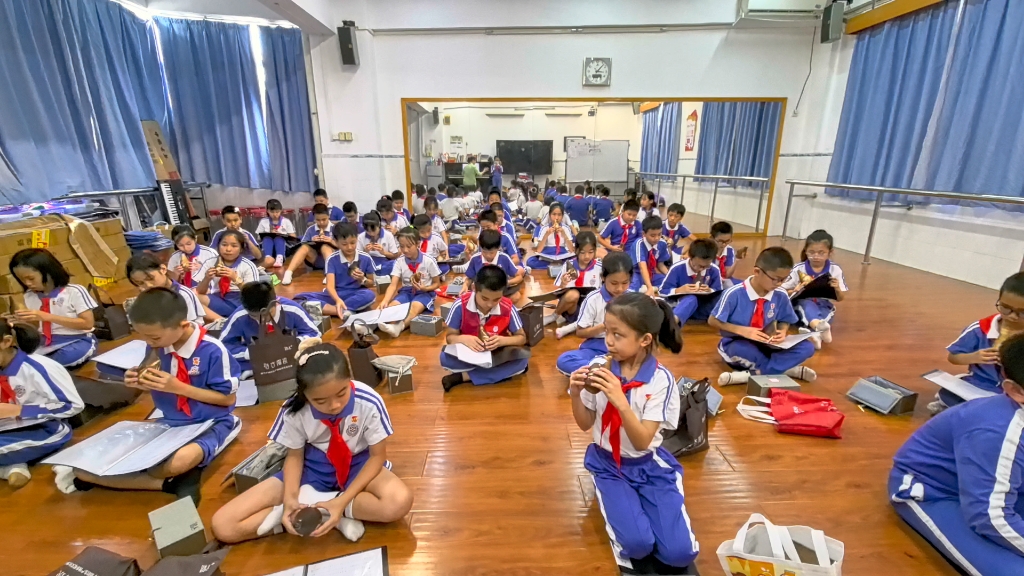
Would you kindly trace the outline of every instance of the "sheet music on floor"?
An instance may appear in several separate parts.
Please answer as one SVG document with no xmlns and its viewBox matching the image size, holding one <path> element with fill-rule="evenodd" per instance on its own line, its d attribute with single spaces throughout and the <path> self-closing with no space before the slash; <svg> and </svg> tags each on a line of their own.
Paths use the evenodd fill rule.
<svg viewBox="0 0 1024 576">
<path fill-rule="evenodd" d="M 409 304 L 390 307 L 383 310 L 373 310 L 361 313 L 351 315 L 344 325 L 346 328 L 351 327 L 355 320 L 360 319 L 370 326 L 382 323 L 397 322 L 405 319 L 408 314 L 409 308 Z"/>
<path fill-rule="evenodd" d="M 128 370 L 140 366 L 145 360 L 147 348 L 146 342 L 139 340 L 133 340 L 106 352 L 98 355 L 93 358 L 95 362 L 124 370 Z"/>
<path fill-rule="evenodd" d="M 795 334 L 787 336 L 782 342 L 777 344 L 773 343 L 769 343 L 768 346 L 779 349 L 790 349 L 795 345 L 807 339 L 816 334 L 815 332 L 808 332 L 810 333 Z"/>
<path fill-rule="evenodd" d="M 460 361 L 485 368 L 490 368 L 513 360 L 526 359 L 530 358 L 531 353 L 527 348 L 516 346 L 510 346 L 499 348 L 493 351 L 474 352 L 463 344 L 459 343 L 445 345 L 444 352 L 459 359 Z"/>
<path fill-rule="evenodd" d="M 550 255 L 539 252 L 536 253 L 537 256 L 544 260 L 556 262 L 564 261 L 575 257 L 576 256 L 575 252 L 569 251 L 558 255 Z"/>
<path fill-rule="evenodd" d="M 258 403 L 258 391 L 254 380 L 250 379 L 240 381 L 238 389 L 236 393 L 236 407 L 244 407 L 253 406 Z M 156 420 L 163 418 L 164 414 L 159 408 L 155 408 L 147 415 L 146 420 Z"/>
<path fill-rule="evenodd" d="M 389 570 L 386 547 L 380 547 L 327 560 L 274 573 L 267 576 L 389 576 Z"/>
<path fill-rule="evenodd" d="M 994 396 L 997 393 L 981 389 L 960 378 L 941 370 L 934 370 L 922 375 L 923 378 L 930 381 L 960 397 L 967 401 Z"/>
<path fill-rule="evenodd" d="M 89 472 L 98 476 L 109 476 L 142 471 L 158 464 L 213 426 L 213 420 L 185 426 L 173 427 L 165 424 L 149 421 L 144 422 L 122 421 L 43 460 L 42 464 L 55 465 L 66 465 Z"/>
</svg>

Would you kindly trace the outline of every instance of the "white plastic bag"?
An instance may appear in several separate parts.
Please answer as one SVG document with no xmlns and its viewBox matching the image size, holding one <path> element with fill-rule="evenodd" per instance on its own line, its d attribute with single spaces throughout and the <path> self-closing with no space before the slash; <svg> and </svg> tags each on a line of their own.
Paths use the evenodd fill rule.
<svg viewBox="0 0 1024 576">
<path fill-rule="evenodd" d="M 841 576 L 844 553 L 844 544 L 837 540 L 826 537 L 822 531 L 803 526 L 776 526 L 761 514 L 752 514 L 737 533 L 736 538 L 722 543 L 717 552 L 723 569 L 728 576 Z"/>
</svg>

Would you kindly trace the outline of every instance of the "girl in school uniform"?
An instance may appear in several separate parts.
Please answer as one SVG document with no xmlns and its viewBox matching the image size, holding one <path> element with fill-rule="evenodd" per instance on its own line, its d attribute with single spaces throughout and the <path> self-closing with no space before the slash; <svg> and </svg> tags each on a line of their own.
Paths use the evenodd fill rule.
<svg viewBox="0 0 1024 576">
<path fill-rule="evenodd" d="M 285 531 L 298 536 L 293 524 L 294 514 L 303 507 L 314 506 L 327 511 L 330 515 L 311 536 L 320 537 L 336 528 L 349 540 L 357 541 L 364 533 L 363 521 L 386 523 L 398 521 L 410 511 L 413 499 L 412 492 L 392 471 L 387 456 L 387 439 L 394 432 L 383 400 L 369 385 L 351 380 L 351 373 L 344 353 L 333 345 L 318 343 L 314 339 L 304 342 L 298 356 L 296 393 L 283 406 L 267 436 L 288 449 L 282 471 L 240 495 L 217 511 L 212 520 L 212 530 L 219 541 L 235 543 Z"/>
<path fill-rule="evenodd" d="M 82 365 L 92 357 L 96 350 L 97 340 L 92 333 L 94 326 L 93 309 L 98 306 L 85 287 L 71 283 L 68 273 L 52 254 L 44 249 L 31 248 L 19 251 L 11 258 L 10 271 L 25 290 L 24 301 L 27 309 L 16 311 L 14 315 L 17 321 L 40 326 L 43 347 L 40 353 L 66 367 L 72 368 Z"/>
<path fill-rule="evenodd" d="M 661 446 L 663 431 L 676 429 L 679 417 L 679 396 L 674 377 L 655 357 L 656 340 L 677 355 L 682 349 L 682 338 L 674 316 L 665 301 L 631 292 L 615 298 L 608 304 L 605 319 L 610 362 L 599 367 L 584 366 L 571 373 L 569 389 L 574 419 L 582 430 L 593 430 L 593 442 L 586 451 L 584 465 L 593 477 L 597 497 L 617 562 L 621 568 L 646 573 L 664 573 L 662 565 L 683 569 L 695 561 L 699 548 L 685 506 L 683 490 L 683 470 L 675 457 Z M 587 391 L 584 386 L 595 388 L 597 392 Z"/>
<path fill-rule="evenodd" d="M 188 225 L 176 225 L 172 230 L 172 238 L 177 251 L 170 256 L 167 265 L 168 272 L 173 280 L 189 288 L 195 289 L 198 285 L 195 275 L 205 261 L 217 258 L 218 254 L 213 248 L 198 244 L 195 231 Z"/>
<path fill-rule="evenodd" d="M 23 487 L 31 478 L 27 464 L 43 458 L 63 447 L 72 437 L 71 427 L 64 421 L 84 410 L 84 405 L 69 374 L 65 368 L 50 358 L 33 354 L 40 343 L 40 334 L 33 326 L 0 322 L 0 479 L 6 480 L 14 490 Z"/>
<path fill-rule="evenodd" d="M 787 279 L 782 286 L 790 295 L 793 301 L 793 306 L 802 324 L 806 327 L 801 332 L 814 331 L 820 333 L 810 339 L 819 349 L 822 342 L 832 343 L 831 322 L 835 313 L 835 302 L 842 301 L 848 288 L 841 268 L 831 260 L 833 249 L 833 237 L 824 230 L 816 230 L 808 236 L 801 254 L 801 262 L 795 266 Z M 824 298 L 801 298 L 800 293 L 810 282 L 825 274 L 829 276 L 829 285 L 836 291 L 836 301 Z"/>
<path fill-rule="evenodd" d="M 562 374 L 569 375 L 596 357 L 607 353 L 608 349 L 605 340 L 605 310 L 607 303 L 615 297 L 628 291 L 632 276 L 632 260 L 626 253 L 612 252 L 603 258 L 601 271 L 602 287 L 588 294 L 581 305 L 578 319 L 575 324 L 567 324 L 556 330 L 556 337 L 561 338 L 573 331 L 584 340 L 579 349 L 565 352 L 558 357 L 556 367 Z"/>
<path fill-rule="evenodd" d="M 377 275 L 390 275 L 394 267 L 395 259 L 399 257 L 400 252 L 397 241 L 392 233 L 382 227 L 380 217 L 377 213 L 372 212 L 363 216 L 362 222 L 364 230 L 358 237 L 357 249 L 370 255 L 375 265 Z"/>
<path fill-rule="evenodd" d="M 186 319 L 201 326 L 207 321 L 211 322 L 222 317 L 203 304 L 199 296 L 191 289 L 171 279 L 167 266 L 163 265 L 152 254 L 143 253 L 134 256 L 129 260 L 126 266 L 127 275 L 130 282 L 142 291 L 157 287 L 169 289 L 179 294 L 185 302 L 188 310 Z"/>
<path fill-rule="evenodd" d="M 575 249 L 576 257 L 563 266 L 562 271 L 556 279 L 555 284 L 556 289 L 567 288 L 574 288 L 565 292 L 559 299 L 553 314 L 546 315 L 543 321 L 545 326 L 558 321 L 571 324 L 577 321 L 580 309 L 579 305 L 581 294 L 576 288 L 598 288 L 601 284 L 602 263 L 596 256 L 597 242 L 595 233 L 585 230 L 575 237 Z"/>
<path fill-rule="evenodd" d="M 448 260 L 448 247 L 441 236 L 433 231 L 433 229 L 430 218 L 425 215 L 417 215 L 413 221 L 413 226 L 416 230 L 418 235 L 419 247 L 420 252 L 436 260 Z M 452 269 L 448 264 L 438 266 L 442 276 L 448 273 Z"/>
<path fill-rule="evenodd" d="M 263 255 L 262 266 L 266 268 L 278 268 L 283 267 L 287 249 L 286 235 L 293 238 L 297 235 L 295 227 L 291 221 L 283 217 L 283 207 L 280 201 L 276 199 L 270 199 L 266 205 L 267 216 L 261 219 L 257 226 L 256 233 L 257 238 L 260 234 L 280 234 L 276 236 L 268 236 L 262 239 L 261 246 Z"/>
<path fill-rule="evenodd" d="M 397 338 L 409 325 L 412 319 L 425 311 L 433 312 L 436 289 L 440 286 L 440 271 L 435 259 L 420 252 L 420 240 L 415 229 L 408 227 L 398 233 L 398 242 L 402 256 L 397 259 L 391 275 L 391 282 L 377 309 L 382 310 L 389 307 L 406 304 L 410 305 L 406 318 L 402 321 L 391 323 L 383 323 L 378 326 L 384 332 Z"/>
<path fill-rule="evenodd" d="M 570 248 L 573 244 L 574 238 L 571 226 L 564 221 L 564 210 L 561 203 L 552 203 L 549 213 L 550 224 L 542 226 L 535 231 L 534 248 L 539 252 L 527 260 L 527 267 L 531 269 L 546 269 L 551 265 L 549 261 L 541 257 L 541 255 L 556 256 L 569 253 Z"/>
<path fill-rule="evenodd" d="M 209 298 L 208 307 L 221 316 L 228 317 L 241 305 L 240 288 L 246 283 L 256 281 L 260 275 L 254 263 L 241 257 L 241 251 L 246 238 L 239 232 L 234 230 L 223 231 L 218 246 L 218 258 L 206 261 L 197 274 L 199 280 L 198 293 Z"/>
</svg>

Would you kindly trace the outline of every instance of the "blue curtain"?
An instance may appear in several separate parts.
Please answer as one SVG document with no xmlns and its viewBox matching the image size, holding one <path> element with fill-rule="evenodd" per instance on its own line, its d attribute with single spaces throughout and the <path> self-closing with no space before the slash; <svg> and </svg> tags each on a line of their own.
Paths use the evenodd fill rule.
<svg viewBox="0 0 1024 576">
<path fill-rule="evenodd" d="M 262 27 L 261 32 L 266 79 L 267 127 L 271 182 L 271 188 L 275 190 L 300 191 L 312 192 L 316 188 L 314 180 L 315 153 L 308 96 L 302 37 L 300 30 L 294 28 Z"/>
<path fill-rule="evenodd" d="M 644 112 L 642 119 L 641 158 L 640 167 L 642 172 L 676 174 L 678 170 L 678 161 L 681 136 L 681 102 L 665 102 L 656 108 Z"/>
<path fill-rule="evenodd" d="M 54 0 L 42 1 L 0 0 L 0 158 L 0 190 L 10 203 L 37 201 L 72 191 L 101 190 L 150 186 L 154 178 L 140 123 L 140 110 L 159 111 L 163 99 L 136 75 L 138 70 L 159 70 L 152 46 L 146 42 L 146 24 L 119 5 L 103 0 Z"/>
<path fill-rule="evenodd" d="M 251 188 L 269 188 L 271 184 L 269 154 L 256 67 L 253 57 L 248 26 L 221 22 L 189 20 L 155 17 L 154 21 L 162 50 L 168 98 L 171 104 L 171 126 L 176 138 L 172 144 L 183 178 Z"/>
<path fill-rule="evenodd" d="M 1024 197 L 1024 173 L 1015 168 L 1024 164 L 1024 61 L 1024 3 L 1008 0 L 967 1 L 958 27 L 956 15 L 960 4 L 953 0 L 892 21 L 861 34 L 856 47 L 828 180 L 837 182 Z M 953 204 L 964 202 L 911 196 L 910 202 Z M 829 190 L 828 194 L 874 199 L 874 194 Z M 1017 211 L 1021 208 L 995 204 L 999 208 Z M 887 200 L 907 201 L 906 197 L 890 196 Z"/>
<path fill-rule="evenodd" d="M 703 107 L 695 170 L 695 174 L 770 177 L 774 164 L 781 112 L 781 102 L 705 102 Z M 740 179 L 733 181 L 723 181 L 725 185 L 744 186 L 755 184 Z"/>
</svg>

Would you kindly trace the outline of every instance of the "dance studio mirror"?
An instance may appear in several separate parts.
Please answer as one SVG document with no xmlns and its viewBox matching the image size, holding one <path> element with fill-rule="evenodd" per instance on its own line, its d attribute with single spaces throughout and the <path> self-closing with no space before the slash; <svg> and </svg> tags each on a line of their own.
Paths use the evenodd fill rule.
<svg viewBox="0 0 1024 576">
<path fill-rule="evenodd" d="M 570 190 L 587 181 L 609 187 L 613 199 L 619 199 L 627 187 L 637 188 L 640 183 L 663 199 L 666 207 L 679 201 L 687 208 L 684 224 L 696 234 L 707 233 L 713 221 L 728 220 L 738 235 L 763 234 L 768 220 L 786 99 L 708 99 L 654 101 L 561 99 L 551 100 L 501 99 L 403 99 L 408 182 L 433 187 L 446 180 L 461 186 L 464 162 L 472 155 L 483 172 L 492 166 L 495 155 L 501 159 L 504 187 L 518 177 L 528 178 L 542 186 L 548 179 L 564 180 Z M 491 186 L 490 178 L 480 181 L 479 186 Z"/>
</svg>

